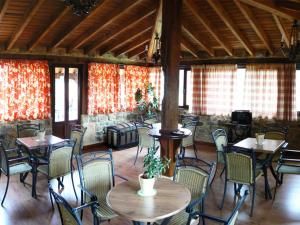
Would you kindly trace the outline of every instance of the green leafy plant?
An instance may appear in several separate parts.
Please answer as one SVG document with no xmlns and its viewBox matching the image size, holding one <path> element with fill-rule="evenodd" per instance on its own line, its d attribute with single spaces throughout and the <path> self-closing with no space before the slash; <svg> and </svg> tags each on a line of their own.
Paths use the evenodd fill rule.
<svg viewBox="0 0 300 225">
<path fill-rule="evenodd" d="M 169 169 L 170 160 L 166 158 L 167 157 L 162 158 L 155 156 L 156 151 L 155 148 L 151 148 L 148 153 L 144 158 L 144 172 L 142 178 L 147 179 L 149 179 L 157 177 L 167 170 L 168 167 Z"/>
<path fill-rule="evenodd" d="M 155 96 L 154 89 L 154 88 L 150 82 L 148 85 L 147 83 L 146 90 L 147 96 L 144 96 L 143 93 L 143 89 L 142 91 L 139 87 L 135 93 L 135 99 L 137 103 L 137 107 L 138 111 L 142 114 L 146 114 L 149 116 L 153 115 L 156 110 L 157 112 L 159 104 L 158 98 Z"/>
</svg>

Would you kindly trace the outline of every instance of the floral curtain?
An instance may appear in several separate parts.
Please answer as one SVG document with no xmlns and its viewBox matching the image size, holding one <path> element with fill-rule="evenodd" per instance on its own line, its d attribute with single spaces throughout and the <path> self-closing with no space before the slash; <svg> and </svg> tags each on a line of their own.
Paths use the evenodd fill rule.
<svg viewBox="0 0 300 225">
<path fill-rule="evenodd" d="M 47 119 L 51 117 L 50 92 L 50 75 L 47 61 L 14 60 L 0 60 L 0 121 L 28 120 L 41 119 Z"/>
<path fill-rule="evenodd" d="M 152 85 L 154 87 L 154 91 L 155 95 L 159 98 L 159 104 L 160 104 L 159 108 L 161 108 L 162 101 L 164 93 L 162 88 L 164 80 L 162 68 L 160 67 L 150 67 L 149 70 L 149 81 Z"/>
<path fill-rule="evenodd" d="M 108 64 L 90 63 L 88 66 L 88 114 L 93 115 L 101 113 L 108 113 L 117 112 L 121 110 L 120 102 L 119 83 L 120 85 L 119 66 L 114 64 Z"/>
<path fill-rule="evenodd" d="M 244 88 L 244 108 L 251 110 L 254 117 L 258 117 L 259 116 L 269 118 L 275 118 L 283 120 L 292 120 L 296 119 L 295 98 L 295 75 L 296 69 L 295 64 L 250 64 L 246 66 L 246 72 Z"/>
<path fill-rule="evenodd" d="M 231 113 L 233 109 L 233 101 L 234 87 L 236 76 L 237 69 L 236 65 L 232 64 L 221 64 L 219 65 L 212 65 L 192 66 L 192 80 L 193 84 L 192 103 L 192 113 L 206 115 L 227 115 Z"/>
<path fill-rule="evenodd" d="M 131 111 L 135 110 L 136 108 L 135 93 L 138 88 L 139 88 L 146 91 L 146 88 L 149 82 L 149 68 L 147 67 L 136 66 L 128 65 L 130 66 L 125 66 L 125 95 L 126 97 L 125 102 L 126 106 L 126 110 Z M 145 94 L 147 93 L 142 93 Z"/>
</svg>

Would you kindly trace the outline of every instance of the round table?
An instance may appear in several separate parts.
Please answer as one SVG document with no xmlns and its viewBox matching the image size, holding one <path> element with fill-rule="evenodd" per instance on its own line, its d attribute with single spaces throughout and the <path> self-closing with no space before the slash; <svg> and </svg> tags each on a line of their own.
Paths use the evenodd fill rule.
<svg viewBox="0 0 300 225">
<path fill-rule="evenodd" d="M 140 188 L 139 181 L 130 181 L 124 182 L 118 185 L 111 189 L 107 196 L 107 203 L 117 214 L 121 215 L 137 224 L 141 222 L 153 222 L 170 217 L 185 209 L 185 208 L 189 203 L 191 199 L 191 195 L 189 190 L 184 186 L 169 179 L 164 178 L 160 178 L 156 180 L 154 188 L 157 190 L 157 195 L 150 197 L 142 197 L 137 194 L 137 192 Z"/>
</svg>

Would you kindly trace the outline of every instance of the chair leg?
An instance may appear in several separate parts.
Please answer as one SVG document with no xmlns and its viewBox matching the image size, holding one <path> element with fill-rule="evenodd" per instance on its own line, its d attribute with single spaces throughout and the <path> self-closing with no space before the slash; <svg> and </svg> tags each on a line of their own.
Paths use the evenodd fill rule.
<svg viewBox="0 0 300 225">
<path fill-rule="evenodd" d="M 250 215 L 252 218 L 254 206 L 255 200 L 256 188 L 256 184 L 254 183 L 252 187 L 253 190 L 252 195 L 252 199 L 251 208 Z"/>
<path fill-rule="evenodd" d="M 78 199 L 75 187 L 74 183 L 73 174 L 72 165 L 71 168 L 71 179 L 73 188 L 75 195 L 77 201 Z"/>
<path fill-rule="evenodd" d="M 223 207 L 225 198 L 227 189 L 227 180 L 225 180 L 224 189 L 223 197 L 222 200 L 220 208 L 221 210 Z"/>
<path fill-rule="evenodd" d="M 10 177 L 8 174 L 7 179 L 7 183 L 5 191 L 1 204 L 1 206 L 3 206 L 5 198 L 6 198 L 7 193 L 9 184 Z"/>
<path fill-rule="evenodd" d="M 195 158 L 198 159 L 197 155 L 197 151 L 196 146 L 197 145 L 193 144 L 194 154 L 195 154 Z"/>
<path fill-rule="evenodd" d="M 234 201 L 236 201 L 237 191 L 237 185 L 238 184 L 234 183 Z"/>
<path fill-rule="evenodd" d="M 220 175 L 221 178 L 225 170 L 225 164 Z"/>
<path fill-rule="evenodd" d="M 83 192 L 81 189 L 81 205 L 83 205 L 84 204 L 83 199 Z M 83 215 L 83 211 L 85 210 L 81 210 L 80 214 L 80 218 L 82 222 Z"/>
<path fill-rule="evenodd" d="M 137 150 L 136 157 L 135 158 L 134 165 L 135 165 L 138 157 L 139 151 L 139 147 L 138 145 Z"/>
</svg>

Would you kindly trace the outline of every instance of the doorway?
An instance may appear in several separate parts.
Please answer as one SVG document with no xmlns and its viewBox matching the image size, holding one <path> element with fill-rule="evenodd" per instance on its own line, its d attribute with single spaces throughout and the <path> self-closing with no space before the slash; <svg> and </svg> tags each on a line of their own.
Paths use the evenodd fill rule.
<svg viewBox="0 0 300 225">
<path fill-rule="evenodd" d="M 80 121 L 80 116 L 81 112 L 80 108 L 81 98 L 81 86 L 80 86 L 82 78 L 82 66 L 76 65 L 51 65 L 51 82 L 52 86 L 51 90 L 52 108 L 52 129 L 53 135 L 63 138 L 69 138 L 70 134 L 70 128 L 72 124 L 78 124 Z"/>
</svg>

